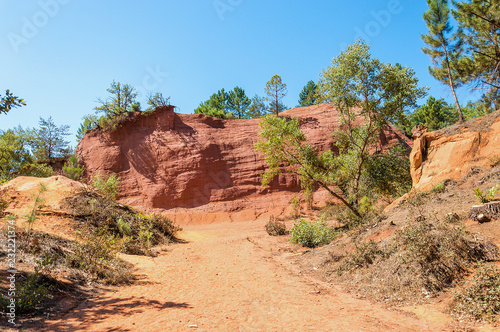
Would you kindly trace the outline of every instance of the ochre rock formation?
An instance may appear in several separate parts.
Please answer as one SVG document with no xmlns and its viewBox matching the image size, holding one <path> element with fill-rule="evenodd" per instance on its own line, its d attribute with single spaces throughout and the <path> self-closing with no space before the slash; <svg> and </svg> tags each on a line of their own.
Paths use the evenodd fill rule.
<svg viewBox="0 0 500 332">
<path fill-rule="evenodd" d="M 420 191 L 432 189 L 437 184 L 448 179 L 456 181 L 466 180 L 468 174 L 489 168 L 491 163 L 491 157 L 500 157 L 500 110 L 486 116 L 449 127 L 438 131 L 428 132 L 423 128 L 413 131 L 415 140 L 410 157 L 413 188 Z"/>
<path fill-rule="evenodd" d="M 112 132 L 93 130 L 86 134 L 77 147 L 77 154 L 84 165 L 87 176 L 92 176 L 99 172 L 103 174 L 116 173 L 121 177 L 119 200 L 136 207 L 166 210 L 170 213 L 186 212 L 226 212 L 231 211 L 269 209 L 287 205 L 292 195 L 300 191 L 300 185 L 295 175 L 286 174 L 275 179 L 267 191 L 261 187 L 261 176 L 266 168 L 263 158 L 253 147 L 259 138 L 259 119 L 243 120 L 223 120 L 200 114 L 176 114 L 171 107 L 163 107 L 148 115 L 139 113 L 130 116 L 123 126 Z M 332 131 L 339 127 L 339 115 L 330 103 L 285 111 L 282 115 L 299 117 L 306 138 L 320 150 L 335 149 Z M 405 136 L 390 127 L 381 137 L 381 145 L 401 143 L 412 144 Z"/>
</svg>

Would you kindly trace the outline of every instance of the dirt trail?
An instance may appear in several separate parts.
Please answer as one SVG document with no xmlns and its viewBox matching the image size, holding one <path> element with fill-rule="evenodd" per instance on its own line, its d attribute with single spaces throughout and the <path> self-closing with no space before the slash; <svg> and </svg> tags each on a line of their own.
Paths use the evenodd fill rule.
<svg viewBox="0 0 500 332">
<path fill-rule="evenodd" d="M 442 328 L 397 311 L 390 311 L 364 300 L 356 299 L 335 286 L 327 285 L 301 275 L 272 258 L 272 247 L 266 248 L 267 235 L 263 229 L 264 222 L 253 222 L 187 226 L 181 235 L 188 243 L 174 245 L 154 259 L 127 255 L 126 259 L 134 264 L 139 281 L 85 302 L 56 320 L 46 320 L 45 331 L 252 331 L 441 331 Z"/>
</svg>

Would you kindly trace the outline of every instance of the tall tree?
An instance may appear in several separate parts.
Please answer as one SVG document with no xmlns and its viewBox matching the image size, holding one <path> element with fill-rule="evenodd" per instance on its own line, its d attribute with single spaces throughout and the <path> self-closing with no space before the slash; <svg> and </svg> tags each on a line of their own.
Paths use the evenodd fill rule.
<svg viewBox="0 0 500 332">
<path fill-rule="evenodd" d="M 269 113 L 269 109 L 268 105 L 266 105 L 264 96 L 263 98 L 257 95 L 255 95 L 252 99 L 252 101 L 248 111 L 248 114 L 249 118 L 260 118 L 264 116 Z"/>
<path fill-rule="evenodd" d="M 381 131 L 387 127 L 388 123 L 398 123 L 404 121 L 405 113 L 410 109 L 416 107 L 417 100 L 426 95 L 426 88 L 419 88 L 413 69 L 387 63 L 382 63 L 377 59 L 371 59 L 370 47 L 363 42 L 358 41 L 332 61 L 332 66 L 324 70 L 320 76 L 319 86 L 320 100 L 332 102 L 338 111 L 344 128 L 334 133 L 340 153 L 339 157 L 335 158 L 338 168 L 336 172 L 337 184 L 341 186 L 352 205 L 358 206 L 360 199 L 363 195 L 362 185 L 364 177 L 369 176 L 366 170 L 373 155 L 369 153 L 377 149 L 378 137 Z"/>
<path fill-rule="evenodd" d="M 103 99 L 99 98 L 97 102 L 101 105 L 94 108 L 98 113 L 103 112 L 107 118 L 112 118 L 122 114 L 129 112 L 140 111 L 140 104 L 136 101 L 137 93 L 135 89 L 131 85 L 113 81 L 110 86 L 107 90 L 111 95 L 107 99 Z"/>
<path fill-rule="evenodd" d="M 71 149 L 69 146 L 69 142 L 65 140 L 65 136 L 69 135 L 69 125 L 56 126 L 53 121 L 52 117 L 50 117 L 46 120 L 40 117 L 39 125 L 39 129 L 35 131 L 32 145 L 33 147 L 33 154 L 38 160 L 48 162 L 53 160 L 56 158 L 71 156 Z"/>
<path fill-rule="evenodd" d="M 19 107 L 27 105 L 26 104 L 24 100 L 18 97 L 13 95 L 9 90 L 6 90 L 5 96 L 1 97 L 0 100 L 0 114 L 9 112 L 12 108 Z"/>
<path fill-rule="evenodd" d="M 237 86 L 233 90 L 229 92 L 228 97 L 227 105 L 230 111 L 231 111 L 240 119 L 244 118 L 248 118 L 248 111 L 251 101 L 247 96 L 242 88 Z"/>
<path fill-rule="evenodd" d="M 271 80 L 266 83 L 265 91 L 267 96 L 266 99 L 270 103 L 270 107 L 276 115 L 278 114 L 286 108 L 282 102 L 282 100 L 287 94 L 287 84 L 282 82 L 282 78 L 278 75 L 274 75 Z"/>
<path fill-rule="evenodd" d="M 230 112 L 228 104 L 229 94 L 224 90 L 226 89 L 222 89 L 215 93 L 206 101 L 200 104 L 198 108 L 195 109 L 194 113 L 204 114 L 215 117 L 219 118 L 226 119 L 232 118 L 233 114 Z"/>
<path fill-rule="evenodd" d="M 449 21 L 450 11 L 448 4 L 448 0 L 427 0 L 429 10 L 424 13 L 423 17 L 429 30 L 429 35 L 422 35 L 422 39 L 430 47 L 421 49 L 432 58 L 435 67 L 429 67 L 430 74 L 443 83 L 449 85 L 453 94 L 459 117 L 459 122 L 463 122 L 463 116 L 459 102 L 455 90 L 456 86 L 460 84 L 460 75 L 456 74 L 456 69 L 452 67 L 451 60 L 456 60 L 457 56 L 453 49 L 460 45 L 452 45 L 451 41 L 455 38 L 447 36 L 452 32 L 452 27 Z"/>
<path fill-rule="evenodd" d="M 489 111 L 500 107 L 500 4 L 498 0 L 473 0 L 469 1 L 453 1 L 456 8 L 452 11 L 453 15 L 457 21 L 460 29 L 459 37 L 464 46 L 465 50 L 461 55 L 459 59 L 459 64 L 463 72 L 464 80 L 468 83 L 475 89 L 482 89 L 485 91 L 481 99 L 483 104 L 488 107 Z"/>
<path fill-rule="evenodd" d="M 303 89 L 299 96 L 299 107 L 303 107 L 310 106 L 316 104 L 317 104 L 317 85 L 314 81 L 310 80 Z"/>
</svg>

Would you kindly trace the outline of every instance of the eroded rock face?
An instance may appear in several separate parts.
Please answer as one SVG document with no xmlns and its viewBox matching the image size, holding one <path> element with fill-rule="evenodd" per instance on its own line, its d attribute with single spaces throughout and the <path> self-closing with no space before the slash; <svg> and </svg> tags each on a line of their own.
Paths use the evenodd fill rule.
<svg viewBox="0 0 500 332">
<path fill-rule="evenodd" d="M 500 157 L 500 110 L 483 117 L 475 119 L 434 132 L 416 131 L 413 149 L 410 156 L 413 185 L 414 189 L 421 191 L 428 190 L 444 180 L 464 181 L 469 173 L 489 168 L 491 163 L 490 159 L 496 155 Z"/>
<path fill-rule="evenodd" d="M 253 149 L 259 134 L 258 120 L 222 120 L 199 114 L 186 115 L 174 113 L 172 108 L 161 108 L 149 116 L 136 114 L 119 129 L 113 132 L 103 133 L 97 130 L 87 133 L 78 146 L 77 153 L 88 175 L 92 176 L 98 172 L 105 174 L 116 173 L 121 177 L 121 193 L 119 198 L 122 202 L 138 207 L 178 211 L 186 209 L 203 212 L 272 208 L 287 205 L 291 195 L 300 191 L 300 185 L 296 177 L 290 174 L 283 175 L 273 181 L 268 191 L 261 188 L 261 176 L 266 168 L 263 157 Z M 331 134 L 339 125 L 339 116 L 330 103 L 314 106 L 289 110 L 281 114 L 298 117 L 306 137 L 320 150 L 336 149 Z M 411 143 L 403 134 L 391 128 L 381 135 L 381 144 Z"/>
</svg>

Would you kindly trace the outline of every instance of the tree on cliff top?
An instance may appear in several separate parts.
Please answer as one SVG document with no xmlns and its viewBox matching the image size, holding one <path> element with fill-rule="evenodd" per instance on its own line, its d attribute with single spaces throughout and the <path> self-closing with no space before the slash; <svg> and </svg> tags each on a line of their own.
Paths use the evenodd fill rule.
<svg viewBox="0 0 500 332">
<path fill-rule="evenodd" d="M 103 112 L 107 118 L 112 118 L 121 115 L 128 112 L 140 111 L 140 104 L 136 101 L 137 93 L 135 89 L 131 85 L 113 81 L 110 87 L 106 90 L 112 95 L 106 99 L 98 98 L 98 102 L 101 106 L 94 107 L 97 113 Z"/>
<path fill-rule="evenodd" d="M 305 107 L 314 105 L 318 103 L 317 94 L 317 90 L 318 86 L 315 82 L 311 80 L 306 85 L 303 89 L 299 96 L 299 103 L 298 107 Z"/>
<path fill-rule="evenodd" d="M 198 108 L 196 108 L 194 112 L 200 114 L 205 114 L 210 116 L 219 118 L 224 119 L 228 119 L 232 118 L 233 114 L 234 113 L 230 112 L 228 103 L 229 95 L 225 90 L 226 89 L 222 89 L 215 93 L 206 101 L 200 104 Z"/>
<path fill-rule="evenodd" d="M 267 96 L 266 99 L 270 104 L 270 108 L 273 110 L 276 115 L 285 110 L 286 106 L 282 103 L 282 99 L 287 95 L 287 84 L 282 82 L 282 78 L 278 75 L 274 75 L 271 80 L 266 83 L 265 91 Z"/>
</svg>

